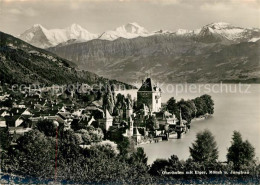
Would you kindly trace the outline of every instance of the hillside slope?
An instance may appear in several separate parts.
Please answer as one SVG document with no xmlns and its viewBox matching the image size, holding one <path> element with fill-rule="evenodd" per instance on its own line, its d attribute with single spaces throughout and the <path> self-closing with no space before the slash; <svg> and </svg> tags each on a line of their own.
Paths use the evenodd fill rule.
<svg viewBox="0 0 260 185">
<path fill-rule="evenodd" d="M 83 69 L 87 69 L 100 75 L 126 82 L 135 82 L 145 77 L 147 73 L 151 73 L 153 78 L 161 82 L 169 83 L 170 82 L 211 82 L 211 83 L 223 81 L 232 82 L 259 82 L 260 76 L 260 71 L 259 60 L 260 56 L 259 49 L 259 41 L 255 42 L 244 42 L 238 43 L 224 39 L 215 41 L 210 38 L 209 42 L 205 42 L 206 36 L 201 40 L 196 37 L 177 36 L 174 34 L 161 34 L 148 37 L 140 37 L 132 39 L 126 39 L 120 38 L 114 41 L 98 40 L 93 40 L 88 42 L 72 44 L 66 46 L 49 48 L 49 50 L 60 56 L 75 62 L 78 67 Z"/>
<path fill-rule="evenodd" d="M 98 83 L 103 83 L 109 81 L 113 83 L 121 84 L 121 82 L 105 79 L 93 73 L 86 71 L 80 71 L 75 69 L 75 65 L 71 62 L 67 60 L 61 58 L 49 52 L 42 49 L 37 48 L 25 42 L 10 35 L 0 32 L 0 78 L 2 82 L 11 83 L 23 83 L 28 84 L 32 83 L 55 84 L 69 84 L 78 82 L 91 84 Z"/>
</svg>

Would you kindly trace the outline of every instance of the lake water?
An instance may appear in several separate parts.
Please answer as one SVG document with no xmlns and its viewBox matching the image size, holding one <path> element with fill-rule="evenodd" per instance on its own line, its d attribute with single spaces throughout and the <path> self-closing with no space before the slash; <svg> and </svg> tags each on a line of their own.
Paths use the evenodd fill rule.
<svg viewBox="0 0 260 185">
<path fill-rule="evenodd" d="M 182 99 L 192 99 L 197 97 L 206 93 L 211 95 L 215 104 L 215 112 L 213 117 L 205 120 L 193 121 L 191 124 L 191 130 L 180 140 L 174 139 L 158 143 L 142 145 L 148 157 L 148 163 L 150 164 L 158 158 L 167 158 L 174 154 L 180 158 L 185 160 L 190 156 L 189 152 L 189 148 L 196 138 L 196 133 L 205 129 L 209 129 L 214 135 L 218 145 L 219 155 L 219 161 L 225 161 L 228 147 L 231 145 L 231 140 L 234 129 L 238 131 L 242 134 L 243 139 L 246 139 L 255 147 L 256 157 L 260 157 L 260 84 L 244 85 L 239 86 L 234 84 L 213 84 L 206 86 L 202 84 L 187 84 L 182 86 L 183 91 L 176 93 L 177 85 L 167 85 L 169 84 L 162 86 L 163 91 L 162 96 L 162 101 L 166 102 L 170 97 L 174 97 L 178 100 Z M 130 93 L 132 97 L 136 97 L 136 91 L 123 92 L 126 93 Z M 202 89 L 201 86 L 205 86 Z M 173 91 L 173 86 L 175 90 Z"/>
</svg>

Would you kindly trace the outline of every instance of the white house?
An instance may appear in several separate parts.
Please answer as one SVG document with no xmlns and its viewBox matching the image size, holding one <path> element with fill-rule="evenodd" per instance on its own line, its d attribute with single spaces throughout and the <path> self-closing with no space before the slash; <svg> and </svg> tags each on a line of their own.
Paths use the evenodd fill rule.
<svg viewBox="0 0 260 185">
<path fill-rule="evenodd" d="M 4 117 L 0 117 L 0 127 L 6 127 L 7 125 L 6 126 L 6 121 Z"/>
</svg>

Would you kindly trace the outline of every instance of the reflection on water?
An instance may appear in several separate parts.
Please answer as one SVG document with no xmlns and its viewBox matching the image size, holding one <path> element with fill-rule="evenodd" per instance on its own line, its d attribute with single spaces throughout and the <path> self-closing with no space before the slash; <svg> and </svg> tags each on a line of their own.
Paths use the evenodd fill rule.
<svg viewBox="0 0 260 185">
<path fill-rule="evenodd" d="M 211 95 L 215 103 L 215 112 L 212 118 L 206 120 L 194 121 L 192 123 L 190 132 L 185 135 L 183 139 L 177 140 L 175 139 L 165 142 L 142 145 L 148 157 L 148 163 L 152 163 L 156 158 L 168 158 L 173 154 L 177 155 L 181 159 L 187 159 L 189 156 L 189 148 L 196 137 L 196 133 L 205 129 L 209 129 L 215 137 L 219 151 L 219 161 L 225 161 L 226 159 L 227 148 L 230 146 L 232 134 L 234 130 L 241 132 L 243 138 L 248 139 L 250 143 L 252 143 L 255 148 L 256 156 L 260 157 L 260 117 L 260 85 L 253 84 L 250 88 L 250 93 L 244 93 L 234 92 L 228 93 L 224 92 L 222 93 L 206 92 Z M 165 90 L 162 96 L 163 103 L 173 96 L 178 100 L 182 98 L 187 99 L 192 99 L 206 93 L 202 91 L 196 93 L 184 92 L 177 95 L 174 92 L 168 93 Z M 136 91 L 131 91 L 132 97 L 135 97 Z M 244 90 L 248 87 L 244 86 Z"/>
</svg>

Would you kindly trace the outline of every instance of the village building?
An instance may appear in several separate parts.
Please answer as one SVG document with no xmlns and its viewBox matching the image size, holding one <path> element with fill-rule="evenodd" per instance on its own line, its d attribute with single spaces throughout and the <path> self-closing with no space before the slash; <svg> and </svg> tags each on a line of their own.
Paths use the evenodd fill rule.
<svg viewBox="0 0 260 185">
<path fill-rule="evenodd" d="M 5 117 L 7 126 L 10 127 L 17 127 L 21 126 L 21 125 L 25 120 L 25 118 L 20 115 L 15 115 L 13 116 L 7 116 Z"/>
<path fill-rule="evenodd" d="M 4 95 L 0 95 L 0 101 L 4 101 L 8 99 L 10 96 L 10 94 L 2 94 Z"/>
<path fill-rule="evenodd" d="M 175 115 L 168 112 L 169 111 L 165 111 L 163 112 L 159 112 L 155 114 L 156 116 L 156 118 L 159 123 L 159 125 L 168 125 L 175 126 L 178 121 L 178 120 Z"/>
<path fill-rule="evenodd" d="M 29 118 L 31 127 L 34 127 L 35 126 L 37 122 L 41 121 L 46 120 L 50 121 L 57 120 L 58 116 L 57 117 L 58 110 L 56 109 L 47 109 L 45 110 L 33 111 L 33 116 Z"/>
<path fill-rule="evenodd" d="M 12 108 L 9 112 L 10 117 L 11 116 L 20 115 L 32 115 L 31 111 L 27 108 Z"/>
<path fill-rule="evenodd" d="M 3 110 L 5 109 L 1 110 L 0 111 L 0 117 L 3 117 L 11 115 L 6 111 L 8 110 Z"/>
<path fill-rule="evenodd" d="M 95 109 L 97 108 L 102 109 L 103 105 L 103 103 L 102 98 L 101 100 L 97 100 L 90 103 L 87 107 Z"/>
<path fill-rule="evenodd" d="M 135 138 L 136 143 L 140 143 L 142 140 L 142 136 L 139 132 L 137 127 L 134 127 L 133 134 L 134 140 Z"/>
<path fill-rule="evenodd" d="M 129 128 L 127 129 L 126 130 L 124 134 L 123 135 L 123 136 L 128 137 L 132 137 L 134 134 L 134 129 L 133 125 L 134 123 L 131 117 L 129 119 L 129 125 L 128 123 Z"/>
<path fill-rule="evenodd" d="M 98 119 L 98 122 L 101 128 L 104 130 L 108 131 L 111 126 L 113 126 L 113 118 L 110 114 L 108 110 L 106 109 L 103 113 L 103 117 L 100 119 Z"/>
<path fill-rule="evenodd" d="M 69 129 L 71 126 L 72 120 L 73 122 L 73 117 L 71 113 L 67 111 L 65 112 L 58 112 L 57 115 L 57 119 L 56 119 L 59 123 L 63 123 L 66 129 Z"/>
<path fill-rule="evenodd" d="M 90 120 L 89 120 L 87 124 L 89 125 L 87 126 L 91 126 L 94 122 L 96 122 L 95 118 L 92 116 Z"/>
<path fill-rule="evenodd" d="M 7 126 L 6 122 L 6 119 L 4 117 L 0 117 L 0 127 L 6 127 Z"/>
</svg>

